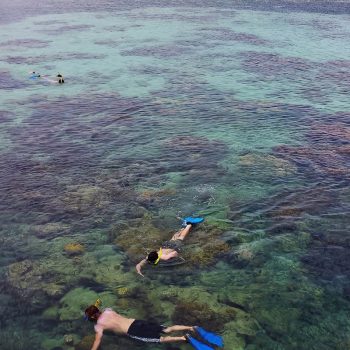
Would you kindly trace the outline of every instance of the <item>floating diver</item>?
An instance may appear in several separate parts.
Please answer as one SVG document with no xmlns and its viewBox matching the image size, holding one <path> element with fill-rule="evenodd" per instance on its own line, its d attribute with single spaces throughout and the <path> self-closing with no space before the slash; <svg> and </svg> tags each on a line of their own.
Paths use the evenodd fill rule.
<svg viewBox="0 0 350 350">
<path fill-rule="evenodd" d="M 41 76 L 40 74 L 35 72 L 36 71 L 32 71 L 29 77 L 29 79 L 34 80 L 35 80 L 41 77 Z"/>
<path fill-rule="evenodd" d="M 127 336 L 133 339 L 148 343 L 162 343 L 189 342 L 196 350 L 213 350 L 213 348 L 205 343 L 188 334 L 181 336 L 170 336 L 171 333 L 181 331 L 189 331 L 202 337 L 204 341 L 210 344 L 222 347 L 223 345 L 222 337 L 213 333 L 207 331 L 200 327 L 187 326 L 181 325 L 175 325 L 167 327 L 152 321 L 139 320 L 126 318 L 109 308 L 102 311 L 98 308 L 100 304 L 96 303 L 88 307 L 85 311 L 85 318 L 95 323 L 95 339 L 91 350 L 97 350 L 101 342 L 104 331 L 112 331 L 118 334 Z"/>
<path fill-rule="evenodd" d="M 64 78 L 59 72 L 56 77 L 58 78 L 58 82 L 59 84 L 63 84 L 64 82 Z"/>
<path fill-rule="evenodd" d="M 165 242 L 161 246 L 158 251 L 152 251 L 148 254 L 146 258 L 140 261 L 136 266 L 136 270 L 139 275 L 144 276 L 141 271 L 142 267 L 148 263 L 155 265 L 159 264 L 160 265 L 164 264 L 167 266 L 173 265 L 177 265 L 186 262 L 183 258 L 179 256 L 183 242 L 193 226 L 204 221 L 204 218 L 200 217 L 188 217 L 182 220 L 185 227 L 178 232 L 173 235 L 171 239 Z"/>
</svg>

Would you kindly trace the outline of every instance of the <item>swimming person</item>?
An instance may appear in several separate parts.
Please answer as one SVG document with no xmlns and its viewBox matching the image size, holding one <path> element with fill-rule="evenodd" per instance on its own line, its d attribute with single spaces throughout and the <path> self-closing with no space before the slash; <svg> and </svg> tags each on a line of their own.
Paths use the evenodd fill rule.
<svg viewBox="0 0 350 350">
<path fill-rule="evenodd" d="M 101 342 L 104 331 L 112 331 L 118 334 L 125 335 L 133 339 L 148 343 L 164 343 L 189 342 L 196 350 L 213 350 L 213 348 L 205 344 L 188 334 L 181 336 L 169 336 L 169 333 L 181 331 L 189 331 L 200 335 L 205 341 L 218 346 L 223 346 L 223 342 L 221 336 L 209 332 L 200 327 L 187 326 L 181 325 L 175 325 L 168 327 L 159 324 L 155 322 L 141 320 L 131 319 L 122 316 L 110 308 L 101 311 L 96 305 L 90 305 L 85 311 L 85 317 L 89 320 L 96 323 L 94 327 L 95 331 L 95 339 L 91 350 L 97 350 Z"/>
<path fill-rule="evenodd" d="M 57 74 L 58 82 L 58 83 L 63 84 L 64 82 L 64 77 L 59 73 Z"/>
<path fill-rule="evenodd" d="M 35 72 L 34 70 L 29 77 L 29 79 L 30 79 L 34 80 L 41 77 L 41 75 L 40 74 Z"/>
<path fill-rule="evenodd" d="M 142 267 L 148 263 L 149 263 L 155 266 L 160 262 L 169 261 L 175 259 L 179 257 L 179 253 L 183 244 L 183 241 L 186 237 L 190 231 L 193 226 L 204 221 L 204 219 L 199 217 L 196 218 L 192 217 L 186 217 L 184 221 L 185 228 L 174 234 L 171 239 L 165 242 L 161 246 L 158 251 L 152 251 L 148 254 L 146 258 L 142 260 L 136 265 L 136 269 L 137 273 L 144 277 L 141 271 Z M 184 259 L 181 260 L 184 262 Z"/>
<path fill-rule="evenodd" d="M 108 308 L 101 312 L 95 305 L 90 305 L 85 311 L 86 317 L 91 321 L 96 322 L 94 328 L 96 333 L 94 342 L 91 350 L 95 350 L 100 346 L 101 339 L 105 330 L 109 330 L 122 335 L 126 335 L 131 338 L 145 342 L 152 343 L 186 342 L 187 340 L 185 336 L 167 336 L 167 334 L 177 331 L 193 331 L 193 327 L 189 326 L 183 326 L 177 325 L 169 327 L 163 326 L 154 322 L 131 319 L 124 317 L 109 308 Z"/>
</svg>

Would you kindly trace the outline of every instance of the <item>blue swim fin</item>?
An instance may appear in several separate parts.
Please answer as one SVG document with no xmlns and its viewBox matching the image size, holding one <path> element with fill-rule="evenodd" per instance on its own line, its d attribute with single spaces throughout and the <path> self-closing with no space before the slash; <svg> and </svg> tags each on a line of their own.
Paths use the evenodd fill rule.
<svg viewBox="0 0 350 350">
<path fill-rule="evenodd" d="M 204 220 L 204 218 L 202 217 L 187 217 L 183 219 L 183 222 L 185 225 L 190 224 L 195 225 L 203 222 Z"/>
<path fill-rule="evenodd" d="M 206 330 L 201 327 L 197 327 L 195 328 L 198 334 L 206 341 L 210 343 L 219 347 L 223 347 L 223 339 L 221 336 L 214 333 L 210 332 Z"/>
<path fill-rule="evenodd" d="M 214 350 L 213 348 L 201 342 L 189 335 L 186 335 L 186 337 L 188 341 L 192 346 L 194 349 L 199 350 Z"/>
</svg>

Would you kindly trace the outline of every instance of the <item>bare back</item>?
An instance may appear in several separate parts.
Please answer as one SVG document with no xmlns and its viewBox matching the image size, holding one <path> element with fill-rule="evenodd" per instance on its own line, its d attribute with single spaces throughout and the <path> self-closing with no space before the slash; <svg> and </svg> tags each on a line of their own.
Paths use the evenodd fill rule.
<svg viewBox="0 0 350 350">
<path fill-rule="evenodd" d="M 109 308 L 105 310 L 104 310 L 100 316 L 99 317 L 95 326 L 95 329 L 96 333 L 103 333 L 104 330 L 109 330 L 119 334 L 126 334 L 131 324 L 133 323 L 134 319 L 129 319 L 124 317 L 120 315 L 111 309 Z"/>
</svg>

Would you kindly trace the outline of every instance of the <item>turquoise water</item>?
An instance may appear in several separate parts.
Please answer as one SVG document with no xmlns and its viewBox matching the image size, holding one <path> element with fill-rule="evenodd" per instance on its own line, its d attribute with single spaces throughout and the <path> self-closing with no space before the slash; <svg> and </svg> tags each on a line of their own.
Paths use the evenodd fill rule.
<svg viewBox="0 0 350 350">
<path fill-rule="evenodd" d="M 111 307 L 129 317 L 154 319 L 165 324 L 199 324 L 224 335 L 225 349 L 347 349 L 350 343 L 349 223 L 350 193 L 349 187 L 350 121 L 348 91 L 350 80 L 350 19 L 347 11 L 332 14 L 305 10 L 249 8 L 217 3 L 197 5 L 103 3 L 78 6 L 36 3 L 34 8 L 16 1 L 8 5 L 0 26 L 0 121 L 1 227 L 0 290 L 1 326 L 0 349 L 90 349 L 93 326 L 82 320 L 83 310 L 100 296 L 104 307 Z M 181 226 L 177 216 L 204 215 L 207 220 L 189 236 L 184 253 L 187 263 L 170 269 L 145 269 L 145 280 L 135 274 L 134 266 L 145 253 L 158 245 Z M 146 346 L 125 338 L 106 335 L 101 349 L 190 349 L 189 345 Z M 66 77 L 64 86 L 52 82 L 59 71 Z M 43 74 L 43 79 L 29 80 L 32 70 Z"/>
</svg>

